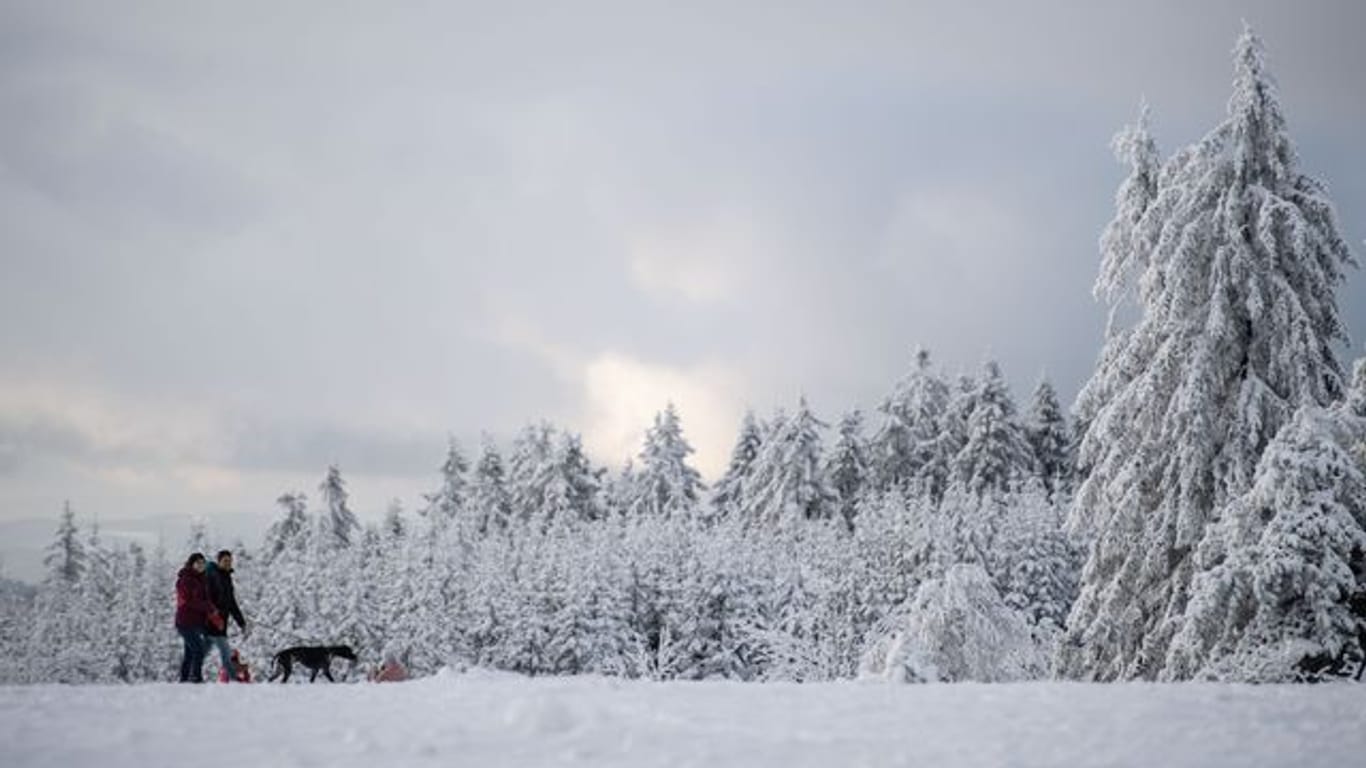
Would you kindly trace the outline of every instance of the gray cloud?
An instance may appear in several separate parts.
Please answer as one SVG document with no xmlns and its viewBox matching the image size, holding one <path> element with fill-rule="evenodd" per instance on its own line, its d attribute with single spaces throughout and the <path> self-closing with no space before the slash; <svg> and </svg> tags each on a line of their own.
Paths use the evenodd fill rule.
<svg viewBox="0 0 1366 768">
<path fill-rule="evenodd" d="M 360 431 L 334 425 L 321 425 L 294 430 L 274 424 L 238 433 L 233 452 L 226 465 L 242 471 L 290 471 L 304 474 L 322 472 L 330 463 L 346 468 L 355 468 L 365 473 L 399 477 L 434 478 L 444 458 L 446 446 L 445 437 L 442 433 L 396 434 L 385 431 Z M 466 439 L 462 448 L 467 455 L 478 446 Z"/>
<path fill-rule="evenodd" d="M 386 8 L 240 3 L 215 8 L 178 3 L 4 4 L 0 17 L 0 286 L 0 519 L 52 515 L 66 494 L 121 518 L 147 513 L 230 516 L 267 508 L 282 486 L 311 488 L 326 462 L 341 461 L 364 508 L 378 514 L 391 494 L 413 499 L 428 483 L 450 429 L 472 450 L 480 428 L 507 437 L 528 420 L 547 416 L 580 431 L 614 464 L 653 409 L 676 397 L 703 453 L 725 451 L 723 423 L 746 404 L 768 409 L 806 393 L 824 413 L 877 402 L 923 343 L 952 371 L 995 355 L 1021 391 L 1045 368 L 1069 395 L 1090 372 L 1104 321 L 1088 292 L 1098 261 L 1096 241 L 1123 170 L 1111 161 L 1106 142 L 1146 95 L 1167 151 L 1198 138 L 1221 117 L 1231 78 L 1229 51 L 1245 17 L 1264 35 L 1306 170 L 1327 178 L 1353 241 L 1366 237 L 1366 161 L 1355 129 L 1366 119 L 1359 2 L 1221 2 L 1077 3 L 948 7 L 941 3 L 513 4 Z M 1354 336 L 1366 333 L 1366 300 L 1357 275 L 1341 296 Z"/>
</svg>

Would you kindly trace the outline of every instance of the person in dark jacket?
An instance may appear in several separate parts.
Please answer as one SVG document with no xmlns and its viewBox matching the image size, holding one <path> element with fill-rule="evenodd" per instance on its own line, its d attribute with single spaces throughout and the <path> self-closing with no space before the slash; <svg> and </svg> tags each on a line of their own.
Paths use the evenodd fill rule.
<svg viewBox="0 0 1366 768">
<path fill-rule="evenodd" d="M 221 550 L 217 554 L 215 563 L 208 564 L 206 571 L 209 598 L 214 606 L 219 617 L 218 623 L 210 622 L 206 627 L 205 633 L 208 644 L 216 647 L 220 658 L 221 668 L 228 671 L 228 680 L 237 680 L 239 676 L 227 638 L 227 621 L 229 617 L 235 621 L 245 636 L 247 632 L 247 624 L 237 603 L 232 579 L 233 569 L 233 556 L 230 550 Z"/>
<path fill-rule="evenodd" d="M 210 601 L 205 576 L 206 560 L 203 554 L 197 552 L 191 554 L 178 574 L 176 584 L 176 598 L 175 627 L 183 639 L 184 649 L 179 678 L 180 682 L 203 683 L 202 666 L 206 650 L 204 633 L 210 614 L 215 611 Z"/>
</svg>

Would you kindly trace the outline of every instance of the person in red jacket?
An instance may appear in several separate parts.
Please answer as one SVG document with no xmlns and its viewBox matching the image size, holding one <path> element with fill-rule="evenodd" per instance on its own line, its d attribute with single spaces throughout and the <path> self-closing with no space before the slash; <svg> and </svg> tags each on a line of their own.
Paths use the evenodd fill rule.
<svg viewBox="0 0 1366 768">
<path fill-rule="evenodd" d="M 196 552 L 189 557 L 177 576 L 175 626 L 183 640 L 184 650 L 180 671 L 180 682 L 203 683 L 202 668 L 206 650 L 205 628 L 209 623 L 211 615 L 217 614 L 210 600 L 205 576 L 206 560 L 203 554 Z"/>
</svg>

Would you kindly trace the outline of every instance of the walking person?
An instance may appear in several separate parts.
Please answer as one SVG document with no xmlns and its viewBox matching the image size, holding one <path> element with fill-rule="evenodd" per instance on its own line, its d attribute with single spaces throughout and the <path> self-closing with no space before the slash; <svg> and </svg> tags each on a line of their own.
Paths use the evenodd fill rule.
<svg viewBox="0 0 1366 768">
<path fill-rule="evenodd" d="M 210 613 L 215 611 L 209 599 L 207 583 L 205 578 L 206 560 L 203 554 L 198 552 L 191 554 L 177 576 L 175 626 L 183 641 L 184 649 L 179 678 L 180 682 L 203 683 L 202 668 L 206 649 L 205 632 Z"/>
<path fill-rule="evenodd" d="M 205 635 L 208 643 L 217 649 L 222 669 L 228 672 L 228 680 L 234 681 L 240 678 L 234 658 L 235 654 L 230 648 L 227 638 L 227 618 L 236 622 L 244 637 L 248 634 L 246 622 L 236 600 L 232 578 L 233 570 L 233 556 L 230 550 L 221 550 L 216 555 L 215 562 L 207 565 L 206 573 L 208 596 L 218 618 L 217 622 L 211 620 L 206 626 Z"/>
</svg>

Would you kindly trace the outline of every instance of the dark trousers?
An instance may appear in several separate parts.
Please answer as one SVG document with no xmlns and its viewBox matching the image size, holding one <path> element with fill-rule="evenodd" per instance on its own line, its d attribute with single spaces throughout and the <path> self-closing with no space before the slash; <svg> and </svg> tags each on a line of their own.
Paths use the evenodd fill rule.
<svg viewBox="0 0 1366 768">
<path fill-rule="evenodd" d="M 206 650 L 206 638 L 203 630 L 199 628 L 176 628 L 182 638 L 184 646 L 184 653 L 181 664 L 179 682 L 203 683 L 202 671 Z"/>
</svg>

